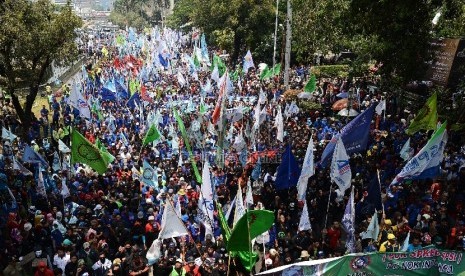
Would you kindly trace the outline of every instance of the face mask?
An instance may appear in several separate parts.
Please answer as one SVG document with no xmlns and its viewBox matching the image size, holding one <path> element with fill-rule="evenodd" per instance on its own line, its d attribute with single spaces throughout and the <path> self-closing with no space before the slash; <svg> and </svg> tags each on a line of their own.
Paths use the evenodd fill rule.
<svg viewBox="0 0 465 276">
<path fill-rule="evenodd" d="M 103 263 L 105 262 L 105 258 L 100 258 L 100 262 Z"/>
</svg>

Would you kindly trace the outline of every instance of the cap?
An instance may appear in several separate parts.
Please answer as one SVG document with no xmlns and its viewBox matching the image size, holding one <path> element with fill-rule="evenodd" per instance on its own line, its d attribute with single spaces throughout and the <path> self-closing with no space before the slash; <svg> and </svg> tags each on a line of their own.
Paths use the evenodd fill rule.
<svg viewBox="0 0 465 276">
<path fill-rule="evenodd" d="M 300 259 L 301 258 L 305 258 L 310 257 L 309 253 L 307 252 L 309 251 L 303 250 L 301 253 Z"/>
<path fill-rule="evenodd" d="M 62 244 L 66 246 L 72 245 L 72 243 L 69 239 L 65 239 Z"/>
<path fill-rule="evenodd" d="M 153 202 L 151 198 L 147 198 L 146 200 L 146 204 L 152 204 Z"/>
<path fill-rule="evenodd" d="M 176 258 L 176 263 L 181 263 L 182 264 L 183 263 L 182 259 L 178 258 L 177 260 Z"/>
<path fill-rule="evenodd" d="M 276 249 L 273 248 L 269 250 L 270 255 L 274 256 L 278 254 L 278 251 L 277 253 Z"/>
<path fill-rule="evenodd" d="M 392 240 L 396 239 L 395 235 L 391 233 L 389 233 L 387 237 L 388 240 Z"/>
<path fill-rule="evenodd" d="M 83 248 L 86 249 L 90 247 L 90 246 L 89 242 L 85 242 L 83 245 Z"/>
<path fill-rule="evenodd" d="M 272 265 L 273 261 L 272 263 L 272 259 L 268 258 L 266 259 L 265 260 L 265 265 Z"/>
<path fill-rule="evenodd" d="M 32 228 L 32 224 L 28 222 L 24 224 L 24 230 L 26 231 L 30 231 Z"/>
<path fill-rule="evenodd" d="M 392 225 L 392 223 L 390 219 L 385 219 L 384 222 L 386 225 Z"/>
<path fill-rule="evenodd" d="M 194 258 L 191 256 L 190 255 L 187 259 L 187 262 L 190 263 L 194 263 Z"/>
<path fill-rule="evenodd" d="M 99 210 L 103 209 L 101 208 L 103 207 L 99 204 L 97 204 L 94 209 L 94 211 Z"/>
<path fill-rule="evenodd" d="M 150 220 L 154 220 L 154 216 L 152 215 L 148 217 L 149 222 Z"/>
<path fill-rule="evenodd" d="M 120 258 L 115 258 L 113 261 L 113 265 L 120 265 L 122 261 L 121 260 Z"/>
<path fill-rule="evenodd" d="M 141 219 L 145 216 L 144 215 L 142 211 L 139 211 L 137 215 L 138 218 Z"/>
</svg>

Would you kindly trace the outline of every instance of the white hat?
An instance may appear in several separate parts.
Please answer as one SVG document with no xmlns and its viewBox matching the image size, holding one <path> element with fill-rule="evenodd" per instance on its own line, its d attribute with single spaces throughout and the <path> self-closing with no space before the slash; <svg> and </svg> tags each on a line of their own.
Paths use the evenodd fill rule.
<svg viewBox="0 0 465 276">
<path fill-rule="evenodd" d="M 272 265 L 273 262 L 272 259 L 268 258 L 266 259 L 265 260 L 265 265 Z"/>
<path fill-rule="evenodd" d="M 152 204 L 153 203 L 151 198 L 147 198 L 146 200 L 146 204 Z"/>
<path fill-rule="evenodd" d="M 150 220 L 154 220 L 154 216 L 152 215 L 148 217 L 149 222 Z"/>
<path fill-rule="evenodd" d="M 24 224 L 24 230 L 26 231 L 30 231 L 32 228 L 32 224 L 28 222 Z"/>
<path fill-rule="evenodd" d="M 94 211 L 99 210 L 103 209 L 101 208 L 103 207 L 99 204 L 98 203 L 94 209 Z"/>
</svg>

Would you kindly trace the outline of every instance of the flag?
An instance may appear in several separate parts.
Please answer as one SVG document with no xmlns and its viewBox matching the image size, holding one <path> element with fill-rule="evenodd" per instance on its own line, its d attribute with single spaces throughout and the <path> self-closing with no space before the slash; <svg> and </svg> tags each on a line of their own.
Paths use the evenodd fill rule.
<svg viewBox="0 0 465 276">
<path fill-rule="evenodd" d="M 352 188 L 351 194 L 348 202 L 345 209 L 344 215 L 341 222 L 342 225 L 347 234 L 346 248 L 349 254 L 350 253 L 354 253 L 355 251 L 355 230 L 354 226 L 355 216 L 354 195 L 354 189 Z"/>
<path fill-rule="evenodd" d="M 209 57 L 207 45 L 204 32 L 203 34 L 202 32 L 201 39 L 201 55 L 203 60 L 207 63 L 209 63 L 210 62 Z"/>
<path fill-rule="evenodd" d="M 258 180 L 260 176 L 261 172 L 261 160 L 259 156 L 257 163 L 255 165 L 254 169 L 252 170 L 251 177 L 253 180 Z"/>
<path fill-rule="evenodd" d="M 105 101 L 116 101 L 117 99 L 117 98 L 114 92 L 111 91 L 104 87 L 103 86 L 100 90 L 100 95 L 102 100 Z"/>
<path fill-rule="evenodd" d="M 385 109 L 386 111 L 386 100 L 384 99 L 380 101 L 376 107 L 375 110 L 378 115 L 382 115 L 382 113 Z"/>
<path fill-rule="evenodd" d="M 272 75 L 275 76 L 279 75 L 281 70 L 281 65 L 282 64 L 278 63 L 272 68 Z"/>
<path fill-rule="evenodd" d="M 252 210 L 245 213 L 239 220 L 232 230 L 230 238 L 227 245 L 227 249 L 230 251 L 250 251 L 251 243 L 252 240 L 261 234 L 270 229 L 274 222 L 274 212 L 266 210 Z"/>
<path fill-rule="evenodd" d="M 273 70 L 271 69 L 267 66 L 261 71 L 259 78 L 260 78 L 260 80 L 268 79 L 272 77 L 273 75 Z"/>
<path fill-rule="evenodd" d="M 415 118 L 411 121 L 410 125 L 406 131 L 407 135 L 411 135 L 422 129 L 425 130 L 432 130 L 436 129 L 438 120 L 437 105 L 437 93 L 435 92 L 427 101 L 423 107 L 417 113 Z"/>
<path fill-rule="evenodd" d="M 236 202 L 236 197 L 234 197 L 232 201 L 231 200 L 230 205 L 225 215 L 226 221 L 228 221 Z"/>
<path fill-rule="evenodd" d="M 348 155 L 355 153 L 365 150 L 368 142 L 370 126 L 374 111 L 374 104 L 366 110 L 360 114 L 340 130 L 340 135 L 345 146 Z M 337 140 L 338 135 L 336 135 L 326 146 L 322 154 L 320 164 L 322 167 L 326 167 L 334 150 Z"/>
<path fill-rule="evenodd" d="M 15 170 L 19 171 L 22 175 L 29 176 L 33 175 L 32 172 L 25 168 L 21 163 L 16 160 L 16 158 L 13 158 L 13 170 Z"/>
<path fill-rule="evenodd" d="M 214 227 L 213 223 L 214 219 L 213 214 L 214 209 L 213 196 L 213 190 L 210 173 L 209 164 L 207 160 L 204 164 L 202 172 L 202 180 L 201 191 L 198 202 L 199 212 L 203 217 L 202 221 L 205 227 L 205 235 L 210 234 L 213 236 L 213 227 Z"/>
<path fill-rule="evenodd" d="M 251 52 L 248 49 L 247 53 L 244 58 L 243 67 L 243 72 L 247 73 L 250 67 L 255 67 L 254 64 Z"/>
<path fill-rule="evenodd" d="M 411 159 L 407 163 L 396 177 L 392 181 L 391 185 L 397 184 L 405 180 L 424 179 L 433 177 L 439 175 L 440 171 L 440 166 L 444 157 L 444 150 L 447 142 L 446 121 L 435 131 L 430 139 L 424 147 Z"/>
<path fill-rule="evenodd" d="M 279 107 L 275 118 L 275 125 L 277 129 L 277 137 L 276 139 L 281 142 L 285 141 L 284 140 L 284 129 L 283 116 L 280 108 Z"/>
<path fill-rule="evenodd" d="M 175 208 L 176 214 L 179 216 L 177 217 L 181 217 L 182 215 L 182 213 L 180 201 L 179 196 L 177 200 L 176 199 Z"/>
<path fill-rule="evenodd" d="M 238 255 L 243 265 L 247 270 L 247 271 L 251 271 L 252 267 L 252 265 L 256 263 L 258 256 L 259 255 L 254 252 L 250 252 L 247 250 L 248 251 L 231 252 L 233 256 Z M 216 203 L 218 212 L 218 219 L 224 240 L 226 244 L 227 245 L 231 235 L 231 230 L 228 225 L 227 220 L 228 219 L 224 217 L 221 207 L 218 203 Z"/>
<path fill-rule="evenodd" d="M 306 192 L 308 183 L 308 179 L 313 175 L 314 175 L 315 170 L 314 165 L 314 149 L 313 138 L 311 137 L 309 142 L 307 148 L 305 156 L 304 161 L 297 185 L 298 193 L 298 200 L 305 200 Z"/>
<path fill-rule="evenodd" d="M 371 179 L 369 184 L 368 185 L 368 191 L 367 189 L 368 194 L 365 199 L 366 202 L 370 205 L 374 207 L 373 209 L 371 206 L 369 210 L 373 211 L 374 209 L 381 210 L 383 209 L 381 194 L 381 188 L 378 177 L 377 178 L 376 172 L 375 172 L 370 179 Z"/>
<path fill-rule="evenodd" d="M 212 122 L 213 124 L 217 124 L 222 114 L 222 111 L 224 100 L 227 97 L 228 87 L 230 80 L 229 79 L 227 71 L 220 80 L 220 85 L 217 103 L 216 102 L 215 108 L 212 114 Z"/>
<path fill-rule="evenodd" d="M 53 161 L 52 168 L 54 172 L 57 172 L 61 170 L 61 163 L 60 158 L 58 154 L 59 153 L 55 151 L 53 157 Z"/>
<path fill-rule="evenodd" d="M 86 164 L 100 174 L 104 174 L 107 170 L 108 164 L 103 157 L 101 152 L 96 146 L 91 143 L 83 136 L 78 131 L 73 129 L 71 136 L 72 145 L 71 150 L 71 164 L 80 163 Z"/>
<path fill-rule="evenodd" d="M 410 137 L 403 146 L 400 152 L 400 156 L 404 161 L 408 161 L 406 160 L 410 159 L 410 154 L 411 150 L 410 143 Z"/>
<path fill-rule="evenodd" d="M 71 196 L 70 193 L 69 188 L 67 186 L 66 182 L 66 178 L 63 178 L 62 181 L 62 188 L 60 192 L 60 193 L 64 199 L 65 199 Z"/>
<path fill-rule="evenodd" d="M 308 201 L 304 200 L 304 206 L 301 215 L 298 227 L 299 232 L 300 231 L 304 231 L 312 229 L 310 221 L 308 211 L 307 202 Z"/>
<path fill-rule="evenodd" d="M 237 196 L 236 194 L 235 203 L 235 209 L 233 221 L 233 227 L 234 227 L 242 216 L 246 213 L 246 209 L 243 203 L 242 194 L 242 188 L 240 187 L 238 187 Z"/>
<path fill-rule="evenodd" d="M 189 155 L 189 159 L 191 160 L 191 164 L 193 168 L 196 179 L 198 183 L 202 183 L 202 179 L 198 170 L 197 165 L 193 157 L 193 155 L 192 151 L 184 124 L 178 113 L 176 109 L 174 109 L 174 116 L 178 124 L 179 129 L 183 138 L 184 143 L 188 151 Z"/>
<path fill-rule="evenodd" d="M 161 229 L 159 234 L 158 239 L 167 239 L 175 237 L 184 236 L 189 234 L 184 225 L 181 219 L 177 216 L 176 211 L 173 206 L 170 200 L 167 200 L 164 207 L 161 224 Z"/>
<path fill-rule="evenodd" d="M 163 55 L 161 54 L 158 55 L 159 61 L 159 63 L 165 68 L 167 68 L 169 66 L 168 59 L 163 57 Z"/>
<path fill-rule="evenodd" d="M 226 71 L 227 68 L 223 61 L 219 56 L 215 55 L 213 57 L 212 67 L 211 65 L 211 70 L 216 67 L 217 67 L 219 75 L 223 75 Z"/>
<path fill-rule="evenodd" d="M 409 231 L 405 239 L 402 247 L 400 251 L 403 252 L 407 252 L 409 245 L 410 235 L 410 231 Z"/>
<path fill-rule="evenodd" d="M 313 93 L 315 91 L 316 87 L 316 76 L 313 74 L 311 74 L 309 81 L 307 83 L 304 88 L 304 92 L 309 93 Z"/>
<path fill-rule="evenodd" d="M 70 153 L 71 151 L 68 146 L 67 147 L 65 143 L 64 145 L 64 143 L 60 138 L 58 141 L 58 148 L 60 152 L 65 153 Z"/>
<path fill-rule="evenodd" d="M 282 156 L 282 161 L 278 168 L 277 176 L 275 182 L 275 186 L 276 190 L 288 189 L 297 185 L 300 173 L 300 170 L 296 160 L 291 150 L 291 146 L 288 144 Z"/>
<path fill-rule="evenodd" d="M 346 189 L 350 188 L 351 182 L 351 178 L 352 174 L 349 162 L 349 156 L 348 156 L 341 138 L 339 137 L 334 151 L 330 170 L 330 174 L 331 180 L 335 182 L 339 188 L 342 193 L 344 193 Z"/>
<path fill-rule="evenodd" d="M 372 217 L 367 229 L 367 230 L 361 233 L 360 234 L 361 239 L 368 239 L 377 240 L 380 230 L 378 220 L 378 215 L 376 209 L 375 212 Z"/>
<path fill-rule="evenodd" d="M 158 129 L 155 124 L 152 124 L 148 131 L 147 132 L 143 141 L 143 146 L 144 146 L 151 142 L 159 140 L 161 137 L 161 135 Z"/>
<path fill-rule="evenodd" d="M 129 98 L 129 94 L 128 92 L 123 86 L 120 82 L 116 81 L 115 87 L 116 89 L 116 95 L 121 98 L 125 98 L 125 99 Z"/>
<path fill-rule="evenodd" d="M 219 73 L 218 68 L 219 67 L 215 66 L 211 74 L 211 79 L 215 81 L 217 84 L 219 81 Z"/>
<path fill-rule="evenodd" d="M 73 107 L 79 110 L 80 114 L 80 116 L 89 119 L 91 119 L 91 115 L 89 105 L 87 101 L 79 91 L 78 88 L 77 84 L 75 83 L 71 92 L 68 98 L 68 104 Z"/>
<path fill-rule="evenodd" d="M 23 162 L 32 163 L 38 163 L 42 166 L 46 168 L 48 168 L 48 162 L 45 161 L 45 160 L 39 153 L 35 152 L 32 148 L 27 145 L 26 145 L 24 149 L 24 154 L 23 152 L 22 160 Z"/>
<path fill-rule="evenodd" d="M 187 83 L 186 79 L 184 77 L 181 72 L 178 72 L 177 74 L 177 78 L 178 84 L 182 87 L 186 85 Z"/>
<path fill-rule="evenodd" d="M 148 250 L 146 254 L 147 261 L 149 266 L 150 266 L 156 263 L 157 261 L 161 256 L 161 252 L 162 240 L 160 239 L 155 239 L 152 244 Z"/>
<path fill-rule="evenodd" d="M 104 160 L 108 163 L 112 163 L 116 158 L 111 154 L 109 153 L 107 149 L 99 139 L 97 137 L 95 144 L 100 151 Z"/>
<path fill-rule="evenodd" d="M 47 196 L 45 186 L 45 184 L 42 172 L 41 164 L 39 162 L 38 169 L 37 185 L 36 189 L 37 193 L 45 197 Z"/>
<path fill-rule="evenodd" d="M 18 208 L 17 203 L 17 201 L 9 187 L 7 187 L 8 192 L 11 199 L 11 201 L 10 208 L 15 210 L 16 209 Z"/>
<path fill-rule="evenodd" d="M 6 140 L 10 140 L 8 141 L 12 142 L 18 137 L 15 135 L 4 127 L 2 127 L 2 139 Z"/>
<path fill-rule="evenodd" d="M 148 162 L 144 160 L 143 163 L 143 171 L 141 179 L 142 182 L 147 185 L 152 187 L 157 188 L 156 182 L 157 184 L 158 179 L 156 171 L 152 168 Z"/>
<path fill-rule="evenodd" d="M 249 206 L 254 204 L 253 197 L 251 182 L 249 179 L 247 182 L 247 188 L 246 192 L 245 203 Z"/>
</svg>

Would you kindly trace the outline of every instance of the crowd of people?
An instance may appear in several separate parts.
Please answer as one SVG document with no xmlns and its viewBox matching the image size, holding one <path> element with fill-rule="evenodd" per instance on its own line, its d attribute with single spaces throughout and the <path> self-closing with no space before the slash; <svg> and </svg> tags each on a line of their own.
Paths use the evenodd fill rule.
<svg viewBox="0 0 465 276">
<path fill-rule="evenodd" d="M 0 166 L 1 205 L 0 267 L 4 275 L 201 275 L 243 275 L 248 273 L 238 257 L 227 251 L 225 237 L 218 220 L 218 211 L 215 207 L 212 231 L 208 232 L 199 210 L 200 185 L 193 169 L 191 159 L 201 168 L 209 161 L 214 198 L 232 223 L 232 204 L 239 188 L 246 197 L 247 182 L 251 181 L 253 201 L 249 208 L 263 208 L 275 212 L 275 222 L 261 243 L 257 240 L 254 247 L 259 257 L 252 269 L 254 273 L 296 262 L 345 255 L 346 234 L 340 226 L 350 190 L 343 195 L 332 185 L 328 168 L 318 167 L 309 179 L 305 197 L 311 224 L 311 230 L 297 231 L 304 201 L 298 199 L 296 187 L 277 192 L 274 183 L 282 152 L 288 144 L 301 167 L 309 140 L 313 136 L 315 163 L 320 158 L 327 143 L 351 119 L 339 116 L 330 107 L 345 93 L 359 103 L 356 108 L 360 112 L 382 100 L 386 100 L 385 116 L 373 116 L 367 149 L 350 156 L 356 215 L 356 252 L 397 252 L 410 232 L 409 251 L 429 245 L 463 251 L 465 242 L 465 219 L 462 212 L 465 189 L 460 183 L 465 180 L 464 152 L 459 135 L 450 130 L 441 173 L 433 179 L 407 181 L 397 186 L 388 186 L 406 162 L 398 154 L 409 137 L 413 154 L 419 151 L 429 138 L 425 130 L 409 136 L 404 133 L 415 113 L 402 109 L 396 98 L 369 87 L 374 84 L 362 78 L 355 82 L 341 78 L 319 79 L 311 99 L 291 99 L 284 93 L 283 72 L 278 73 L 265 80 L 261 78 L 258 64 L 239 74 L 231 81 L 227 98 L 223 102 L 223 115 L 216 125 L 212 121 L 221 89 L 206 61 L 194 66 L 189 58 L 205 57 L 191 37 L 169 30 L 156 30 L 137 33 L 132 30 L 113 33 L 100 33 L 84 39 L 89 62 L 75 80 L 43 106 L 25 137 L 11 140 L 3 136 Z M 71 131 L 78 131 L 92 143 L 99 141 L 115 159 L 104 174 L 99 174 L 84 164 L 73 164 L 69 153 L 61 145 L 70 146 Z M 163 240 L 157 261 L 149 260 L 145 255 L 161 231 L 163 208 L 168 201 L 181 206 L 180 217 L 190 235 Z M 19 136 L 23 131 L 11 102 L 2 98 L 0 120 L 1 127 Z M 311 67 L 299 66 L 291 69 L 291 88 L 302 89 L 311 75 Z M 68 102 L 73 89 L 78 89 L 92 111 L 90 118 L 83 118 L 83 111 Z M 359 234 L 366 230 L 375 211 L 379 214 L 380 233 L 378 239 L 365 239 Z M 48 167 L 20 161 L 26 145 L 44 157 Z M 163 138 L 144 146 L 142 141 L 153 121 Z M 157 171 L 157 178 L 151 183 L 144 183 L 141 176 L 145 161 Z M 192 150 L 192 158 L 174 115 L 174 108 L 180 112 Z M 279 110 L 284 110 L 284 139 L 280 142 L 274 118 Z M 112 80 L 117 80 L 115 98 L 106 99 L 102 92 Z M 300 105 L 305 101 L 318 102 L 322 108 L 309 110 Z M 127 103 L 133 93 L 140 94 L 140 101 L 134 105 Z M 262 156 L 257 178 L 251 178 L 257 163 L 257 156 Z M 243 109 L 234 120 L 226 111 Z M 40 193 L 38 185 L 42 180 L 47 194 Z M 6 154 L 7 148 L 13 151 L 13 159 Z M 134 82 L 138 83 L 134 92 L 131 87 Z M 213 63 L 212 50 L 207 53 Z M 261 112 L 257 117 L 257 101 Z M 163 57 L 164 49 L 170 53 Z"/>
</svg>

